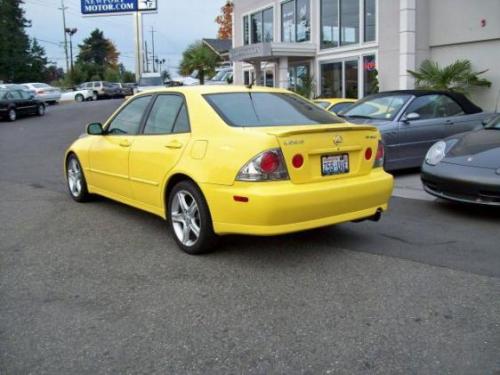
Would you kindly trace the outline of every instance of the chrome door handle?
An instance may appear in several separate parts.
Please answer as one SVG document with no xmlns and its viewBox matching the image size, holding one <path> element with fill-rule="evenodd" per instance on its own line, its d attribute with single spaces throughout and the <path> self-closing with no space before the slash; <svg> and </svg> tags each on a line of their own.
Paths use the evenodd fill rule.
<svg viewBox="0 0 500 375">
<path fill-rule="evenodd" d="M 165 145 L 166 148 L 173 149 L 178 149 L 182 148 L 182 143 L 177 140 L 173 140 L 171 141 Z"/>
<path fill-rule="evenodd" d="M 122 147 L 130 147 L 130 142 L 127 140 L 123 140 L 121 141 L 120 141 L 119 145 Z"/>
</svg>

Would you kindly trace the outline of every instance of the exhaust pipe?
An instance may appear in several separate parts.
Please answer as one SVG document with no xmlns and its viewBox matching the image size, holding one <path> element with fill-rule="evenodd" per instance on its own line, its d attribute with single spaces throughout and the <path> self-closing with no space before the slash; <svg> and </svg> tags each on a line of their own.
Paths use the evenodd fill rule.
<svg viewBox="0 0 500 375">
<path fill-rule="evenodd" d="M 377 222 L 381 219 L 383 210 L 380 208 L 378 208 L 375 214 L 372 216 L 366 218 L 355 220 L 354 220 L 351 222 L 358 223 L 368 220 L 372 221 Z"/>
</svg>

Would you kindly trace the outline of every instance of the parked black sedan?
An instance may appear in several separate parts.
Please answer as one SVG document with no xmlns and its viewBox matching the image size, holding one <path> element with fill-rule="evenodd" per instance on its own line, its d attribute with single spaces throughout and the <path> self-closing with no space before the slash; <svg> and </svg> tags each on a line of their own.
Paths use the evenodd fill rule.
<svg viewBox="0 0 500 375">
<path fill-rule="evenodd" d="M 500 114 L 482 129 L 471 131 L 450 137 L 436 143 L 429 149 L 422 167 L 422 181 L 425 190 L 432 195 L 449 200 L 486 205 L 500 206 Z"/>
<path fill-rule="evenodd" d="M 15 121 L 19 116 L 26 115 L 33 115 L 44 116 L 46 107 L 44 103 L 36 99 L 32 93 L 26 90 L 21 89 L 15 85 L 10 86 L 5 86 L 4 88 L 0 88 L 0 117 L 5 118 L 10 121 Z"/>
</svg>

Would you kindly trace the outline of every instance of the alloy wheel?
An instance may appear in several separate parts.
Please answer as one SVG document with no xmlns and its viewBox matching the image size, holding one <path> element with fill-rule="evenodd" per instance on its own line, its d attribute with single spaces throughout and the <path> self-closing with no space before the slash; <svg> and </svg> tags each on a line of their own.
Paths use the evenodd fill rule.
<svg viewBox="0 0 500 375">
<path fill-rule="evenodd" d="M 17 117 L 16 111 L 14 109 L 10 109 L 8 113 L 9 120 L 11 121 L 15 121 Z"/>
<path fill-rule="evenodd" d="M 172 221 L 172 225 L 176 236 L 181 243 L 186 246 L 193 246 L 198 241 L 200 234 L 200 229 L 201 225 L 200 214 L 197 202 L 189 192 L 185 190 L 179 190 L 173 198 L 170 211 L 170 216 Z"/>
<path fill-rule="evenodd" d="M 41 103 L 38 107 L 38 114 L 39 116 L 43 116 L 45 112 L 45 106 L 42 104 Z"/>
<path fill-rule="evenodd" d="M 67 170 L 67 176 L 69 189 L 71 194 L 75 197 L 79 197 L 82 192 L 83 182 L 83 175 L 78 161 L 74 157 L 69 160 Z"/>
</svg>

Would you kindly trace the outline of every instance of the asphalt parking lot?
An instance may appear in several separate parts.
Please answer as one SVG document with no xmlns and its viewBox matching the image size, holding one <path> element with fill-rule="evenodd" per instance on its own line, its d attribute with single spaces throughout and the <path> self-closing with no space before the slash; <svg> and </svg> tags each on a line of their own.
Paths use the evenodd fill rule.
<svg viewBox="0 0 500 375">
<path fill-rule="evenodd" d="M 372 374 L 500 374 L 500 210 L 463 206 L 433 199 L 421 191 L 416 170 L 399 174 L 389 212 L 378 222 L 352 223 L 291 235 L 268 238 L 233 236 L 225 238 L 218 252 L 194 258 L 178 250 L 162 219 L 102 198 L 87 204 L 73 203 L 66 191 L 62 168 L 65 148 L 84 130 L 85 123 L 104 120 L 122 101 L 117 100 L 51 106 L 46 116 L 25 118 L 13 123 L 0 121 L 0 374 Z"/>
</svg>

